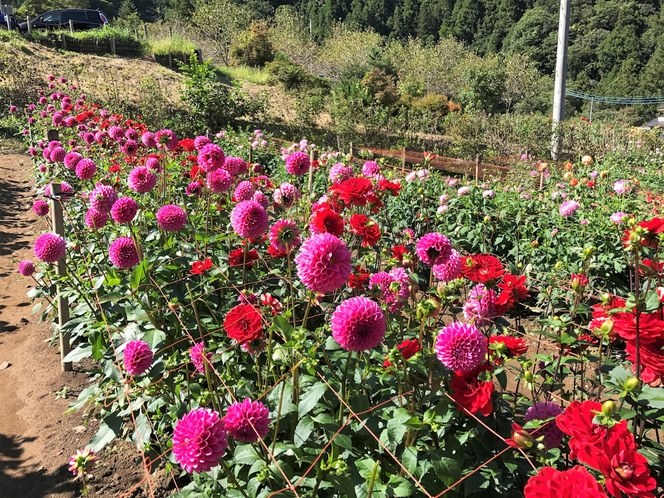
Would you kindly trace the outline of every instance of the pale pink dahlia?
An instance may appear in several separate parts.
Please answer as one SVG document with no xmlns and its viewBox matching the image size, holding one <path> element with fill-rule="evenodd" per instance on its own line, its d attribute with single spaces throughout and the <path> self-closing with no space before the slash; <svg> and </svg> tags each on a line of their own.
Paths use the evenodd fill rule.
<svg viewBox="0 0 664 498">
<path fill-rule="evenodd" d="M 35 272 L 35 267 L 33 262 L 29 260 L 24 260 L 19 263 L 19 265 L 18 270 L 21 275 L 28 277 L 34 274 Z"/>
<path fill-rule="evenodd" d="M 105 226 L 108 221 L 108 213 L 102 213 L 91 208 L 86 212 L 85 221 L 86 224 L 90 229 L 97 230 Z"/>
<path fill-rule="evenodd" d="M 373 177 L 380 174 L 381 170 L 379 164 L 374 161 L 368 161 L 363 164 L 362 170 L 362 174 L 366 177 Z"/>
<path fill-rule="evenodd" d="M 131 268 L 139 263 L 139 255 L 135 244 L 132 238 L 128 237 L 119 237 L 109 246 L 109 257 L 112 263 L 117 267 L 123 269 Z"/>
<path fill-rule="evenodd" d="M 241 181 L 235 189 L 234 196 L 237 202 L 251 200 L 253 196 L 254 191 L 254 187 L 251 182 L 247 181 Z"/>
<path fill-rule="evenodd" d="M 329 177 L 330 181 L 334 184 L 342 183 L 344 181 L 354 176 L 352 166 L 346 166 L 342 163 L 335 163 L 330 169 L 329 173 Z"/>
<path fill-rule="evenodd" d="M 631 189 L 631 184 L 629 180 L 619 180 L 615 182 L 613 186 L 613 190 L 617 193 L 621 195 L 628 193 Z"/>
<path fill-rule="evenodd" d="M 96 172 L 97 168 L 95 164 L 92 160 L 88 159 L 81 159 L 77 164 L 75 168 L 76 176 L 81 180 L 88 180 L 93 178 Z"/>
<path fill-rule="evenodd" d="M 200 151 L 204 146 L 209 144 L 212 143 L 210 139 L 206 136 L 196 136 L 194 140 L 194 146 L 196 150 Z"/>
<path fill-rule="evenodd" d="M 256 238 L 263 234 L 267 229 L 269 224 L 268 215 L 265 209 L 259 204 L 251 200 L 239 202 L 234 208 L 231 213 L 231 224 L 236 233 L 243 238 Z"/>
<path fill-rule="evenodd" d="M 445 262 L 440 264 L 434 264 L 432 268 L 433 270 L 433 275 L 440 281 L 445 282 L 449 282 L 459 277 L 461 271 L 462 263 L 461 259 L 456 250 L 452 249 L 449 259 Z"/>
<path fill-rule="evenodd" d="M 243 174 L 247 172 L 247 167 L 246 162 L 243 158 L 230 156 L 226 157 L 223 163 L 223 169 L 227 170 L 231 176 L 239 175 Z"/>
<path fill-rule="evenodd" d="M 545 420 L 560 415 L 563 411 L 561 407 L 553 402 L 547 401 L 545 402 L 537 402 L 527 410 L 524 418 L 525 422 L 533 420 Z M 543 443 L 546 449 L 550 449 L 559 447 L 564 435 L 557 425 L 555 419 L 550 421 L 538 430 L 534 431 L 536 437 L 544 435 Z"/>
<path fill-rule="evenodd" d="M 114 221 L 118 223 L 128 223 L 132 221 L 136 215 L 138 210 L 138 206 L 135 200 L 129 197 L 122 197 L 115 202 L 111 210 L 111 215 Z"/>
<path fill-rule="evenodd" d="M 82 159 L 83 159 L 82 155 L 76 152 L 71 152 L 66 155 L 64 159 L 64 163 L 67 169 L 74 171 L 76 168 L 77 163 Z"/>
<path fill-rule="evenodd" d="M 285 161 L 285 165 L 287 172 L 293 175 L 297 176 L 301 176 L 307 173 L 311 165 L 309 156 L 306 153 L 298 151 L 291 154 L 287 157 Z"/>
<path fill-rule="evenodd" d="M 269 411 L 265 405 L 258 401 L 253 402 L 248 398 L 241 402 L 237 402 L 228 407 L 226 414 L 223 421 L 228 434 L 238 441 L 246 443 L 251 443 L 264 438 L 269 432 L 269 423 L 270 425 Z"/>
<path fill-rule="evenodd" d="M 416 253 L 419 259 L 424 263 L 431 266 L 445 263 L 451 255 L 452 247 L 448 238 L 443 234 L 432 232 L 421 237 L 418 241 L 416 247 Z"/>
<path fill-rule="evenodd" d="M 189 473 L 197 473 L 209 471 L 218 464 L 219 460 L 223 456 L 228 445 L 228 434 L 225 429 L 224 424 L 218 413 L 208 408 L 197 408 L 185 415 L 177 422 L 173 436 L 173 454 L 177 462 Z"/>
<path fill-rule="evenodd" d="M 287 252 L 298 246 L 301 242 L 300 231 L 296 223 L 290 219 L 285 220 L 279 220 L 270 228 L 269 235 L 270 244 L 279 251 Z"/>
<path fill-rule="evenodd" d="M 567 217 L 575 213 L 579 209 L 580 205 L 579 203 L 573 200 L 568 201 L 564 202 L 559 206 L 559 214 L 564 217 Z"/>
<path fill-rule="evenodd" d="M 38 200 L 33 203 L 33 212 L 38 216 L 45 216 L 49 213 L 49 208 L 48 203 L 43 200 Z"/>
<path fill-rule="evenodd" d="M 474 320 L 474 324 L 479 327 L 488 325 L 495 316 L 496 295 L 494 290 L 486 287 L 480 283 L 473 287 L 469 293 L 468 298 L 463 306 L 463 310 L 464 318 L 469 321 Z"/>
<path fill-rule="evenodd" d="M 225 159 L 224 151 L 218 145 L 211 143 L 205 145 L 200 149 L 197 160 L 199 166 L 201 170 L 208 173 L 219 169 L 223 167 Z"/>
<path fill-rule="evenodd" d="M 325 293 L 334 291 L 345 285 L 352 271 L 351 262 L 351 254 L 345 243 L 337 237 L 328 233 L 324 233 L 312 236 L 303 243 L 298 254 L 295 259 L 298 277 L 309 290 L 320 293 Z"/>
<path fill-rule="evenodd" d="M 94 190 L 89 193 L 90 207 L 96 211 L 106 213 L 110 212 L 114 203 L 117 201 L 117 194 L 113 188 L 113 187 L 104 185 L 98 183 Z"/>
<path fill-rule="evenodd" d="M 159 209 L 156 215 L 157 222 L 162 229 L 169 232 L 177 232 L 183 229 L 187 222 L 187 215 L 185 211 L 178 206 L 172 205 L 165 205 Z"/>
<path fill-rule="evenodd" d="M 149 345 L 144 340 L 135 340 L 127 343 L 124 350 L 123 363 L 128 373 L 133 376 L 140 375 L 147 371 L 151 367 L 153 360 L 153 353 Z"/>
<path fill-rule="evenodd" d="M 346 350 L 360 352 L 369 350 L 377 346 L 383 338 L 386 330 L 386 318 L 380 306 L 367 297 L 359 296 L 348 299 L 340 304 L 335 310 L 331 319 L 331 326 L 333 338 Z"/>
<path fill-rule="evenodd" d="M 284 181 L 278 188 L 274 190 L 273 194 L 273 198 L 274 202 L 284 207 L 284 208 L 288 208 L 298 199 L 300 195 L 298 189 L 293 185 Z"/>
<path fill-rule="evenodd" d="M 65 256 L 66 246 L 64 238 L 58 234 L 52 233 L 46 233 L 38 237 L 35 242 L 34 251 L 35 256 L 40 260 L 49 263 L 56 262 Z"/>
<path fill-rule="evenodd" d="M 157 182 L 157 176 L 151 169 L 145 166 L 140 166 L 133 169 L 130 173 L 128 179 L 128 185 L 131 190 L 140 193 L 146 193 L 151 191 L 155 186 Z"/>
<path fill-rule="evenodd" d="M 624 219 L 628 217 L 629 217 L 629 215 L 623 212 L 614 212 L 610 217 L 610 221 L 615 224 L 617 225 L 621 224 Z"/>
<path fill-rule="evenodd" d="M 232 177 L 226 170 L 222 169 L 217 169 L 207 174 L 207 185 L 210 190 L 214 193 L 222 194 L 228 191 L 231 185 L 232 181 Z"/>
<path fill-rule="evenodd" d="M 169 150 L 174 151 L 178 146 L 178 139 L 174 132 L 167 129 L 158 131 L 155 135 L 155 139 L 158 147 L 164 147 Z"/>
<path fill-rule="evenodd" d="M 205 365 L 211 361 L 212 357 L 212 352 L 205 352 L 205 346 L 203 342 L 199 342 L 194 345 L 190 350 L 190 358 L 197 372 L 201 373 L 205 373 Z"/>
<path fill-rule="evenodd" d="M 487 351 L 487 340 L 478 328 L 473 325 L 460 322 L 454 322 L 447 326 L 442 328 L 436 340 L 435 348 L 438 359 L 448 368 L 453 371 L 468 372 L 473 370 L 485 362 Z"/>
</svg>

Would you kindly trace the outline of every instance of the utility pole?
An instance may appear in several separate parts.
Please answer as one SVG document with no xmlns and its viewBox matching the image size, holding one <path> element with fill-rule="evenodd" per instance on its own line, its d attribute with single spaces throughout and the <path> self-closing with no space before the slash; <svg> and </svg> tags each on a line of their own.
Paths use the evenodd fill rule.
<svg viewBox="0 0 664 498">
<path fill-rule="evenodd" d="M 566 82 L 567 53 L 569 38 L 569 26 L 570 0 L 561 0 L 560 10 L 556 67 L 554 92 L 552 141 L 551 154 L 552 159 L 558 160 L 562 147 L 562 132 L 560 128 L 560 124 L 564 119 L 565 86 Z"/>
</svg>

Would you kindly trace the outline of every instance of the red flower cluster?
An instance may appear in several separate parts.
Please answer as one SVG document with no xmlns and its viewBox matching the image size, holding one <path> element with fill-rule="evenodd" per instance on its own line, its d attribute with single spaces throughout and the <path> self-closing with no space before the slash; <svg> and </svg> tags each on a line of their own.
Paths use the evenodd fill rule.
<svg viewBox="0 0 664 498">
<path fill-rule="evenodd" d="M 229 257 L 229 265 L 232 267 L 242 267 L 244 262 L 244 248 L 238 248 L 230 252 Z M 256 250 L 253 249 L 247 252 L 246 266 L 248 269 L 253 267 L 253 262 L 260 258 Z"/>
<path fill-rule="evenodd" d="M 483 283 L 494 281 L 501 277 L 505 272 L 501 263 L 496 257 L 488 254 L 477 254 L 465 257 L 462 261 L 462 267 L 461 271 L 463 276 L 474 282 Z"/>
<path fill-rule="evenodd" d="M 398 351 L 400 352 L 404 360 L 408 360 L 418 352 L 421 350 L 421 345 L 417 339 L 404 339 L 397 347 Z M 389 359 L 385 358 L 383 365 L 386 368 L 393 366 Z"/>
<path fill-rule="evenodd" d="M 525 498 L 563 498 L 567 497 L 571 498 L 575 497 L 594 498 L 607 498 L 606 494 L 601 486 L 589 472 L 583 466 L 577 466 L 565 471 L 559 471 L 551 467 L 545 467 L 541 469 L 537 475 L 530 478 L 524 490 Z"/>
<path fill-rule="evenodd" d="M 501 289 L 501 293 L 497 297 L 496 303 L 499 307 L 498 314 L 501 315 L 510 309 L 514 307 L 517 302 L 527 299 L 529 296 L 528 290 L 525 286 L 525 276 L 516 276 L 508 273 L 503 276 L 502 282 L 496 286 Z"/>
<path fill-rule="evenodd" d="M 498 365 L 502 363 L 503 359 L 507 359 L 520 356 L 526 353 L 528 349 L 528 346 L 524 338 L 502 335 L 494 335 L 489 338 L 489 352 L 491 360 Z"/>
<path fill-rule="evenodd" d="M 471 413 L 475 413 L 479 411 L 485 417 L 490 415 L 493 409 L 491 396 L 495 388 L 493 382 L 487 382 L 479 379 L 479 375 L 483 372 L 487 371 L 491 371 L 491 367 L 487 362 L 485 364 L 469 372 L 455 372 L 450 384 L 452 392 L 452 397 L 455 401 L 460 409 L 465 409 Z"/>
<path fill-rule="evenodd" d="M 379 190 L 389 192 L 393 196 L 398 196 L 400 191 L 401 185 L 400 183 L 391 182 L 384 179 L 380 179 L 378 186 Z"/>
<path fill-rule="evenodd" d="M 350 276 L 348 282 L 349 287 L 358 291 L 363 291 L 371 277 L 371 273 L 363 269 L 359 266 L 355 266 L 353 272 Z"/>
<path fill-rule="evenodd" d="M 187 138 L 180 140 L 178 144 L 180 148 L 187 152 L 192 152 L 196 149 L 195 148 L 194 140 L 190 138 Z"/>
<path fill-rule="evenodd" d="M 342 235 L 344 228 L 344 222 L 342 217 L 332 209 L 324 208 L 315 211 L 313 215 L 310 223 L 315 233 L 329 233 L 336 236 Z"/>
<path fill-rule="evenodd" d="M 263 323 L 262 318 L 258 310 L 252 304 L 240 304 L 229 311 L 225 318 L 223 326 L 229 338 L 236 340 L 240 345 L 255 340 L 262 336 Z"/>
<path fill-rule="evenodd" d="M 283 304 L 271 295 L 271 294 L 267 293 L 260 296 L 260 301 L 261 305 L 269 308 L 272 316 L 279 314 L 283 309 Z"/>
<path fill-rule="evenodd" d="M 332 185 L 329 190 L 332 194 L 346 205 L 363 206 L 367 204 L 369 195 L 373 186 L 371 181 L 367 178 L 353 177 L 338 184 Z"/>
<path fill-rule="evenodd" d="M 366 215 L 360 214 L 353 214 L 350 219 L 351 232 L 362 239 L 362 247 L 374 247 L 382 235 L 379 228 L 375 221 L 369 219 Z"/>
<path fill-rule="evenodd" d="M 207 258 L 203 261 L 198 261 L 193 263 L 190 272 L 193 275 L 201 275 L 212 267 L 212 260 L 209 258 Z"/>
<path fill-rule="evenodd" d="M 593 423 L 594 417 L 601 412 L 601 404 L 593 401 L 578 402 L 574 400 L 563 413 L 556 418 L 557 425 L 566 434 L 570 436 L 570 458 L 576 459 L 604 474 L 606 488 L 614 497 L 622 497 L 623 493 L 629 496 L 637 496 L 643 498 L 655 498 L 651 492 L 656 486 L 656 480 L 651 477 L 646 458 L 638 453 L 635 439 L 624 420 L 610 427 Z"/>
<path fill-rule="evenodd" d="M 659 240 L 659 234 L 664 232 L 664 218 L 652 218 L 651 220 L 639 222 L 635 228 L 640 227 L 646 229 L 646 232 L 641 241 L 641 244 L 646 246 L 657 247 Z M 629 244 L 631 235 L 634 229 L 630 230 L 625 230 L 624 233 L 623 242 L 627 245 Z"/>
</svg>

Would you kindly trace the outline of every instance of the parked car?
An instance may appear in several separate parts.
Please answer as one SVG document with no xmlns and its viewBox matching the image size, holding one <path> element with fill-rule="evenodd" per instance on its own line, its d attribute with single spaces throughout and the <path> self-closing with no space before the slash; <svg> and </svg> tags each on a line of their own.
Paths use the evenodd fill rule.
<svg viewBox="0 0 664 498">
<path fill-rule="evenodd" d="M 108 24 L 108 20 L 104 13 L 98 10 L 84 9 L 58 9 L 49 11 L 34 18 L 30 21 L 32 29 L 69 29 L 69 21 L 72 20 L 74 30 L 86 30 L 103 27 L 104 25 Z M 20 32 L 27 32 L 27 22 L 22 22 L 19 26 Z"/>
<path fill-rule="evenodd" d="M 0 12 L 0 29 L 8 29 L 7 22 L 7 15 Z M 12 30 L 15 30 L 19 28 L 19 24 L 13 14 L 9 14 L 10 25 Z"/>
</svg>

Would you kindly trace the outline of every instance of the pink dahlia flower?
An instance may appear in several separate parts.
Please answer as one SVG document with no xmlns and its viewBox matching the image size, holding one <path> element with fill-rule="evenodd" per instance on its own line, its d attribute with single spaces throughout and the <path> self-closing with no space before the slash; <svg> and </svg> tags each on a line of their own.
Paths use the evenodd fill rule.
<svg viewBox="0 0 664 498">
<path fill-rule="evenodd" d="M 236 233 L 243 238 L 256 238 L 263 234 L 267 229 L 269 224 L 268 215 L 265 209 L 259 204 L 251 200 L 239 202 L 234 208 L 231 213 L 231 224 Z"/>
<path fill-rule="evenodd" d="M 631 189 L 631 184 L 629 180 L 619 180 L 615 182 L 613 186 L 613 190 L 617 193 L 621 195 L 628 193 Z"/>
<path fill-rule="evenodd" d="M 309 156 L 306 153 L 298 151 L 291 154 L 287 157 L 285 161 L 285 165 L 287 172 L 293 175 L 297 176 L 301 176 L 307 173 L 311 165 Z"/>
<path fill-rule="evenodd" d="M 269 239 L 272 246 L 279 251 L 288 252 L 298 246 L 301 242 L 300 231 L 296 223 L 290 219 L 285 220 L 278 220 L 271 228 L 269 232 Z"/>
<path fill-rule="evenodd" d="M 154 157 L 148 157 L 145 162 L 145 166 L 156 173 L 160 173 L 162 170 L 160 163 L 158 159 Z"/>
<path fill-rule="evenodd" d="M 113 126 L 109 128 L 108 133 L 109 137 L 116 141 L 118 141 L 122 140 L 125 136 L 124 130 L 118 126 Z"/>
<path fill-rule="evenodd" d="M 174 132 L 167 129 L 158 131 L 155 135 L 155 139 L 158 147 L 164 147 L 171 151 L 177 149 L 178 145 L 178 139 Z"/>
<path fill-rule="evenodd" d="M 190 358 L 197 372 L 201 373 L 205 373 L 205 365 L 211 361 L 212 357 L 212 352 L 205 352 L 205 346 L 203 342 L 199 342 L 194 345 L 190 350 Z"/>
<path fill-rule="evenodd" d="M 74 171 L 76 168 L 76 166 L 81 159 L 83 159 L 82 155 L 76 152 L 70 152 L 65 156 L 64 161 L 65 167 L 70 170 Z"/>
<path fill-rule="evenodd" d="M 133 156 L 137 153 L 138 149 L 138 144 L 136 141 L 132 140 L 127 140 L 121 148 L 122 152 L 125 154 L 129 156 Z"/>
<path fill-rule="evenodd" d="M 223 456 L 228 445 L 228 434 L 225 429 L 224 424 L 218 413 L 208 408 L 197 408 L 185 415 L 177 422 L 173 435 L 173 453 L 176 461 L 189 473 L 197 473 L 209 471 L 218 465 L 219 460 Z"/>
<path fill-rule="evenodd" d="M 226 170 L 222 169 L 217 169 L 207 174 L 207 185 L 210 190 L 214 193 L 222 194 L 228 191 L 231 185 L 232 181 L 232 177 Z"/>
<path fill-rule="evenodd" d="M 137 130 L 130 128 L 128 129 L 127 129 L 125 133 L 125 137 L 130 140 L 134 141 L 138 140 L 138 134 Z"/>
<path fill-rule="evenodd" d="M 66 153 L 65 149 L 59 146 L 57 146 L 53 148 L 52 147 L 49 157 L 52 162 L 61 163 L 59 162 L 64 162 L 67 153 Z"/>
<path fill-rule="evenodd" d="M 202 187 L 201 183 L 195 181 L 188 184 L 185 190 L 186 195 L 191 197 L 192 196 L 200 196 L 202 193 Z"/>
<path fill-rule="evenodd" d="M 93 230 L 97 230 L 105 226 L 108 221 L 108 213 L 103 213 L 90 208 L 86 213 L 85 222 L 88 227 Z"/>
<path fill-rule="evenodd" d="M 247 201 L 252 199 L 254 191 L 254 187 L 251 182 L 247 181 L 243 181 L 238 184 L 235 190 L 234 195 L 237 202 Z"/>
<path fill-rule="evenodd" d="M 145 132 L 141 137 L 141 141 L 146 148 L 155 148 L 156 146 L 156 140 L 154 134 L 150 132 Z"/>
<path fill-rule="evenodd" d="M 460 197 L 467 195 L 471 192 L 471 188 L 468 186 L 463 186 L 458 189 L 457 195 Z"/>
<path fill-rule="evenodd" d="M 450 258 L 452 250 L 451 244 L 448 238 L 440 233 L 432 232 L 421 237 L 418 241 L 416 247 L 416 253 L 419 259 L 424 263 L 431 266 L 445 263 Z"/>
<path fill-rule="evenodd" d="M 473 287 L 469 293 L 468 298 L 463 306 L 463 310 L 464 318 L 469 321 L 474 320 L 474 324 L 479 327 L 488 325 L 495 316 L 495 311 L 496 295 L 494 290 L 486 287 L 481 283 Z"/>
<path fill-rule="evenodd" d="M 330 169 L 329 174 L 329 178 L 332 183 L 335 184 L 341 183 L 345 181 L 354 176 L 353 170 L 351 166 L 346 166 L 342 163 L 335 163 Z"/>
<path fill-rule="evenodd" d="M 486 360 L 487 348 L 487 340 L 478 328 L 473 325 L 460 322 L 455 322 L 442 328 L 436 340 L 435 348 L 438 359 L 448 368 L 456 372 L 468 372 L 473 370 L 483 364 Z"/>
<path fill-rule="evenodd" d="M 434 276 L 440 281 L 445 282 L 449 282 L 458 278 L 461 272 L 462 264 L 461 258 L 456 250 L 452 249 L 449 259 L 445 262 L 440 264 L 434 264 L 432 268 Z"/>
<path fill-rule="evenodd" d="M 88 159 L 81 159 L 76 165 L 75 169 L 76 175 L 80 180 L 88 180 L 93 178 L 96 172 L 97 168 L 95 164 L 92 160 Z"/>
<path fill-rule="evenodd" d="M 149 345 L 144 340 L 135 340 L 127 343 L 124 350 L 123 363 L 128 373 L 133 376 L 141 375 L 145 372 L 152 366 L 153 358 L 153 353 Z"/>
<path fill-rule="evenodd" d="M 28 277 L 34 274 L 35 272 L 35 267 L 33 262 L 29 260 L 24 260 L 19 263 L 19 265 L 18 270 L 21 275 Z"/>
<path fill-rule="evenodd" d="M 61 182 L 61 195 L 68 196 L 74 195 L 73 194 L 73 188 L 69 184 L 65 182 Z M 51 184 L 49 183 L 44 186 L 44 195 L 48 197 L 49 196 L 51 196 Z"/>
<path fill-rule="evenodd" d="M 45 216 L 47 215 L 49 211 L 49 207 L 47 202 L 43 200 L 38 200 L 33 203 L 33 212 L 38 216 Z"/>
<path fill-rule="evenodd" d="M 237 402 L 228 407 L 226 414 L 223 420 L 225 428 L 228 432 L 235 440 L 246 443 L 251 443 L 264 438 L 269 432 L 269 423 L 270 425 L 269 411 L 262 402 L 257 401 L 253 402 L 248 398 L 241 402 Z"/>
<path fill-rule="evenodd" d="M 273 198 L 274 202 L 280 205 L 285 208 L 291 207 L 294 202 L 298 199 L 300 195 L 298 189 L 290 183 L 285 182 L 280 185 L 280 187 L 274 190 L 273 194 Z"/>
<path fill-rule="evenodd" d="M 545 402 L 537 402 L 526 411 L 524 419 L 526 423 L 533 420 L 544 420 L 556 417 L 563 412 L 562 408 L 554 402 L 547 401 Z M 538 430 L 534 431 L 536 437 L 544 435 L 543 443 L 547 450 L 559 447 L 562 440 L 565 435 L 557 425 L 555 419 L 550 421 Z"/>
<path fill-rule="evenodd" d="M 128 237 L 119 237 L 109 246 L 109 257 L 112 263 L 117 267 L 123 269 L 131 268 L 139 263 L 139 255 L 135 244 L 132 238 Z"/>
<path fill-rule="evenodd" d="M 51 263 L 58 261 L 65 256 L 66 248 L 66 244 L 63 237 L 54 233 L 46 233 L 39 236 L 35 242 L 34 251 L 35 256 L 40 260 L 44 262 Z"/>
<path fill-rule="evenodd" d="M 573 200 L 568 201 L 564 202 L 559 206 L 559 214 L 564 217 L 570 216 L 576 212 L 579 209 L 580 205 L 579 203 Z"/>
<path fill-rule="evenodd" d="M 133 169 L 130 173 L 128 179 L 128 185 L 131 190 L 140 193 L 146 193 L 151 191 L 155 186 L 157 182 L 157 177 L 155 173 L 146 166 L 140 166 Z"/>
<path fill-rule="evenodd" d="M 396 313 L 401 309 L 404 303 L 408 298 L 410 294 L 410 280 L 408 275 L 402 267 L 397 267 L 392 269 L 389 273 L 385 272 L 380 272 L 372 275 L 369 281 L 369 287 L 377 286 L 381 292 L 381 300 L 387 304 L 389 313 Z"/>
<path fill-rule="evenodd" d="M 115 202 L 111 210 L 111 215 L 114 221 L 118 223 L 130 223 L 136 215 L 138 210 L 138 206 L 135 200 L 129 197 L 122 197 Z"/>
<path fill-rule="evenodd" d="M 328 233 L 323 233 L 312 236 L 303 243 L 298 254 L 295 259 L 298 277 L 309 290 L 320 293 L 325 293 L 334 291 L 345 285 L 352 271 L 351 260 L 351 254 L 345 243 L 337 237 Z"/>
<path fill-rule="evenodd" d="M 206 136 L 196 136 L 194 140 L 194 146 L 196 150 L 200 151 L 204 146 L 209 144 L 212 143 L 210 139 Z"/>
<path fill-rule="evenodd" d="M 156 215 L 157 222 L 162 229 L 169 232 L 177 232 L 183 229 L 187 222 L 187 215 L 185 211 L 178 206 L 172 205 L 165 205 L 159 209 Z"/>
<path fill-rule="evenodd" d="M 96 211 L 106 213 L 110 212 L 114 203 L 117 201 L 118 197 L 113 187 L 101 184 L 97 184 L 94 190 L 89 195 L 90 207 Z"/>
<path fill-rule="evenodd" d="M 210 143 L 200 148 L 197 161 L 201 170 L 207 173 L 223 168 L 225 159 L 224 151 L 217 144 Z"/>
<path fill-rule="evenodd" d="M 377 346 L 383 338 L 386 330 L 386 318 L 380 306 L 367 297 L 359 296 L 348 299 L 340 304 L 335 310 L 331 319 L 331 326 L 333 338 L 346 350 L 360 352 L 369 350 Z"/>
<path fill-rule="evenodd" d="M 269 200 L 265 194 L 264 194 L 260 191 L 256 191 L 252 197 L 252 200 L 256 202 L 262 206 L 262 207 L 267 209 L 269 205 Z"/>
<path fill-rule="evenodd" d="M 621 224 L 625 218 L 627 218 L 629 215 L 623 212 L 616 212 L 611 215 L 610 220 L 613 223 L 617 225 Z"/>
<path fill-rule="evenodd" d="M 247 165 L 245 160 L 239 157 L 228 156 L 230 157 L 226 157 L 223 163 L 223 169 L 227 170 L 231 176 L 239 175 L 243 174 L 247 172 Z"/>
<path fill-rule="evenodd" d="M 380 174 L 381 170 L 379 164 L 374 161 L 368 161 L 363 164 L 362 170 L 362 174 L 366 177 L 373 177 Z"/>
</svg>

